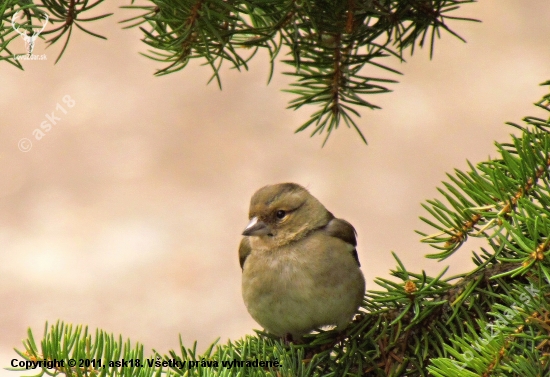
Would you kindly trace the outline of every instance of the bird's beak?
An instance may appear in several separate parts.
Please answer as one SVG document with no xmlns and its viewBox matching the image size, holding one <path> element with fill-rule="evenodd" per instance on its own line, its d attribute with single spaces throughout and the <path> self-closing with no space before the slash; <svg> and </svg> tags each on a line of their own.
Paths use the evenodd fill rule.
<svg viewBox="0 0 550 377">
<path fill-rule="evenodd" d="M 256 236 L 265 235 L 269 233 L 270 232 L 269 228 L 266 223 L 262 221 L 258 221 L 258 217 L 253 217 L 243 232 L 242 235 L 247 236 Z"/>
</svg>

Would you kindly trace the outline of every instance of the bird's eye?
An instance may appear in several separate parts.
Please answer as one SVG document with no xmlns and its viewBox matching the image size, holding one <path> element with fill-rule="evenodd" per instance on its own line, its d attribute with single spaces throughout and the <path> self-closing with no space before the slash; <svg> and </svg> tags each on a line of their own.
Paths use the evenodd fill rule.
<svg viewBox="0 0 550 377">
<path fill-rule="evenodd" d="M 279 219 L 283 219 L 286 215 L 286 212 L 283 210 L 278 210 L 276 213 L 276 217 Z"/>
</svg>

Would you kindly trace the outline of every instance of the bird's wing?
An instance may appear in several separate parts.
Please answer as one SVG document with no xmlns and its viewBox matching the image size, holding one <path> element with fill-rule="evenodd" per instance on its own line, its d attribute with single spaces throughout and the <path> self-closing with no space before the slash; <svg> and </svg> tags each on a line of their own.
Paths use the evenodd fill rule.
<svg viewBox="0 0 550 377">
<path fill-rule="evenodd" d="M 239 260 L 241 268 L 243 268 L 246 258 L 250 255 L 251 251 L 251 245 L 250 247 L 249 237 L 243 237 L 240 244 L 239 249 Z"/>
<path fill-rule="evenodd" d="M 350 223 L 343 219 L 333 218 L 329 222 L 326 226 L 321 229 L 324 233 L 330 236 L 338 238 L 349 244 L 353 246 L 352 255 L 360 267 L 360 264 L 356 248 L 355 248 L 357 244 L 356 237 L 357 234 L 354 228 Z"/>
</svg>

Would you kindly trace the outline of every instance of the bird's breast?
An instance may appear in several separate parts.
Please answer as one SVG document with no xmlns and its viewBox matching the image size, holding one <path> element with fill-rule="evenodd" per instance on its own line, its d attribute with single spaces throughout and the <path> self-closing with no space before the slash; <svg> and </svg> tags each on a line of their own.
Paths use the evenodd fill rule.
<svg viewBox="0 0 550 377">
<path fill-rule="evenodd" d="M 307 238 L 284 247 L 272 250 L 252 250 L 243 267 L 242 285 L 243 297 L 248 310 L 255 320 L 270 332 L 279 335 L 287 333 L 300 334 L 306 333 L 317 327 L 334 324 L 340 325 L 349 321 L 360 304 L 364 291 L 364 280 L 357 264 L 348 249 L 348 245 L 344 241 L 322 236 Z"/>
<path fill-rule="evenodd" d="M 252 252 L 247 261 L 243 273 L 243 280 L 247 280 L 257 288 L 257 294 L 262 295 L 268 293 L 278 294 L 276 292 L 286 291 L 297 285 L 303 287 L 308 277 L 311 278 L 306 262 L 297 255 L 297 253 L 290 250 L 265 251 Z"/>
</svg>

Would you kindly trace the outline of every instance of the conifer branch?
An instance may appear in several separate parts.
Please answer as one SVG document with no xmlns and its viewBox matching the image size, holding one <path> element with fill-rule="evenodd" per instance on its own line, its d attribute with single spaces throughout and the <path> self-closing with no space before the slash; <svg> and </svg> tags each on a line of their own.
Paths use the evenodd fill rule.
<svg viewBox="0 0 550 377">
<path fill-rule="evenodd" d="M 423 47 L 429 34 L 430 55 L 433 55 L 435 39 L 443 30 L 462 40 L 448 25 L 448 20 L 473 21 L 478 20 L 450 16 L 461 7 L 475 0 L 393 0 L 389 1 L 355 0 L 338 1 L 330 0 L 144 0 L 152 5 L 137 5 L 121 6 L 126 11 L 139 10 L 141 14 L 124 19 L 125 28 L 138 27 L 143 34 L 143 41 L 149 48 L 143 55 L 163 64 L 154 74 L 165 75 L 184 69 L 193 58 L 212 68 L 211 82 L 214 78 L 221 89 L 221 67 L 226 61 L 235 69 L 248 69 L 248 63 L 259 50 L 267 50 L 270 56 L 269 81 L 272 77 L 276 58 L 283 48 L 289 58 L 282 61 L 291 68 L 286 73 L 296 78 L 287 91 L 294 95 L 288 107 L 295 110 L 308 106 L 315 106 L 310 118 L 295 132 L 312 129 L 311 135 L 325 135 L 323 146 L 332 133 L 342 123 L 355 130 L 365 144 L 366 138 L 358 120 L 363 109 L 380 109 L 371 99 L 373 95 L 390 92 L 389 86 L 398 82 L 381 74 L 401 74 L 384 63 L 381 59 L 392 57 L 403 61 L 404 53 L 410 48 L 411 56 L 416 45 Z M 65 38 L 56 64 L 66 51 L 74 27 L 96 38 L 107 38 L 84 27 L 83 22 L 91 22 L 107 17 L 111 13 L 87 18 L 82 16 L 105 1 L 73 0 L 36 0 L 39 5 L 30 0 L 5 0 L 0 7 L 0 17 L 5 21 L 18 10 L 25 10 L 27 17 L 26 27 L 31 31 L 33 22 L 39 20 L 38 10 L 50 14 L 51 23 L 60 25 L 45 29 L 43 35 L 53 34 L 47 41 L 49 47 Z M 0 58 L 21 69 L 22 65 L 7 47 L 17 37 L 9 22 L 0 24 Z M 375 76 L 369 76 L 364 73 L 368 66 L 375 69 Z"/>
<path fill-rule="evenodd" d="M 457 171 L 455 176 L 448 175 L 452 183 L 443 183 L 448 192 L 439 189 L 454 209 L 449 209 L 439 200 L 427 201 L 431 206 L 423 205 L 441 224 L 441 226 L 426 218 L 421 218 L 428 224 L 438 229 L 438 233 L 427 235 L 421 232 L 422 240 L 441 250 L 440 253 L 429 255 L 430 258 L 445 259 L 451 255 L 467 240 L 468 236 L 493 238 L 498 233 L 507 229 L 504 223 L 510 221 L 517 209 L 518 202 L 540 190 L 539 181 L 547 182 L 550 165 L 550 153 L 546 137 L 548 125 L 537 119 L 525 118 L 527 124 L 535 127 L 533 133 L 529 133 L 522 139 L 513 137 L 513 144 L 496 144 L 502 158 L 481 163 L 476 167 L 470 164 L 471 171 L 467 173 Z M 544 106 L 539 103 L 539 106 L 550 112 L 549 105 Z M 514 191 L 509 193 L 510 189 L 515 186 Z"/>
</svg>

